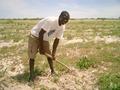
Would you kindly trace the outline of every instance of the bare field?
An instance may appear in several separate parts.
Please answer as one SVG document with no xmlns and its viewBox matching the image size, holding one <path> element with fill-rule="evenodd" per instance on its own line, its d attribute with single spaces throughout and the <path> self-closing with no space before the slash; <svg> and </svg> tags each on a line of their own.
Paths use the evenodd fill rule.
<svg viewBox="0 0 120 90">
<path fill-rule="evenodd" d="M 72 72 L 68 72 L 66 68 L 55 62 L 54 61 L 54 66 L 57 73 L 57 75 L 53 76 L 50 75 L 50 70 L 46 59 L 45 56 L 41 55 L 38 54 L 36 58 L 35 65 L 35 72 L 36 78 L 34 83 L 28 82 L 29 71 L 27 51 L 27 46 L 28 36 L 30 32 L 30 29 L 39 21 L 37 20 L 0 20 L 0 90 L 119 90 L 120 88 L 120 20 L 70 20 L 70 22 L 66 25 L 66 29 L 64 33 L 64 37 L 61 41 L 58 48 L 56 58 L 67 65 L 73 70 Z M 52 41 L 50 41 L 52 46 Z"/>
</svg>

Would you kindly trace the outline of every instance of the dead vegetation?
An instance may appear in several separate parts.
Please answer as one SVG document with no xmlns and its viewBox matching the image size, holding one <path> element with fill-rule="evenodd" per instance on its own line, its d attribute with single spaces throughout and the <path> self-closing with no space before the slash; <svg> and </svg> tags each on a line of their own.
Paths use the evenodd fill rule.
<svg viewBox="0 0 120 90">
<path fill-rule="evenodd" d="M 71 72 L 68 72 L 66 68 L 62 66 L 57 63 L 55 63 L 55 67 L 57 74 L 58 75 L 52 76 L 51 77 L 48 65 L 48 64 L 44 56 L 41 56 L 37 57 L 36 61 L 36 65 L 39 69 L 34 73 L 36 73 L 36 77 L 34 83 L 28 82 L 29 71 L 27 53 L 27 36 L 29 31 L 32 27 L 37 21 L 32 21 L 28 20 L 24 21 L 18 21 L 20 20 L 12 22 L 13 27 L 12 28 L 11 23 L 5 23 L 0 24 L 0 26 L 2 26 L 0 33 L 0 40 L 0 90 L 99 90 L 101 86 L 98 85 L 99 78 L 102 74 L 111 72 L 112 73 L 119 73 L 119 62 L 120 54 L 119 56 L 120 51 L 119 42 L 120 42 L 119 31 L 119 23 L 118 21 L 114 21 L 115 28 L 111 26 L 113 22 L 111 21 L 82 21 L 76 20 L 78 21 L 72 21 L 68 24 L 67 29 L 65 32 L 65 39 L 63 39 L 58 49 L 57 58 L 57 60 L 59 60 L 69 66 L 72 70 Z M 88 68 L 84 66 L 82 66 L 86 68 L 82 69 L 76 66 L 76 63 L 84 58 L 81 57 L 87 57 L 88 60 L 92 60 L 89 62 L 91 63 L 93 59 L 96 63 L 92 65 L 86 61 L 81 63 L 86 65 L 86 62 L 88 63 Z M 119 87 L 119 83 L 114 85 L 114 84 L 115 83 L 110 81 L 110 85 L 106 86 L 107 87 L 111 87 L 111 82 L 114 88 Z M 104 81 L 104 76 L 102 80 L 106 83 L 102 83 L 102 85 L 107 83 L 109 82 Z M 119 82 L 119 77 L 116 78 L 118 79 L 118 80 L 114 82 Z M 113 80 L 115 80 L 114 77 L 113 75 Z M 8 29 L 11 28 L 10 30 Z"/>
</svg>

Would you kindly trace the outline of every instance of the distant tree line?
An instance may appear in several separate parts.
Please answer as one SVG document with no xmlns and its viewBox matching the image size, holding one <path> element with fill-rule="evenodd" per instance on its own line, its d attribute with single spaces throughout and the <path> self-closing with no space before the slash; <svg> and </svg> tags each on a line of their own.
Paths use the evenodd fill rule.
<svg viewBox="0 0 120 90">
<path fill-rule="evenodd" d="M 37 18 L 39 17 L 35 18 L 0 18 L 0 20 L 41 20 L 43 18 Z"/>
<path fill-rule="evenodd" d="M 120 20 L 120 17 L 116 18 L 101 18 L 97 17 L 99 18 L 71 18 L 71 20 L 80 20 L 78 19 L 83 20 L 87 19 L 100 20 Z M 39 20 L 43 19 L 38 17 L 36 18 L 0 18 L 0 20 Z"/>
</svg>

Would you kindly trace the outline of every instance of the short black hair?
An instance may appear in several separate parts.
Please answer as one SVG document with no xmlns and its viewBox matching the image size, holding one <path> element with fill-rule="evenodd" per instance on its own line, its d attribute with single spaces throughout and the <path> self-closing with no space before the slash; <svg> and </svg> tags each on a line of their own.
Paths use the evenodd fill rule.
<svg viewBox="0 0 120 90">
<path fill-rule="evenodd" d="M 68 12 L 66 11 L 62 11 L 60 15 L 61 16 L 65 19 L 68 19 L 69 21 L 70 17 L 70 16 Z"/>
</svg>

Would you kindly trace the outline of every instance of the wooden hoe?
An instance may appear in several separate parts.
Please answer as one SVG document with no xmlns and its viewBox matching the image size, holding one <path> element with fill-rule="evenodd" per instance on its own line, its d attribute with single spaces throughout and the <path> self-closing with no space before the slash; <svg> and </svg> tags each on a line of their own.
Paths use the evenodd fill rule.
<svg viewBox="0 0 120 90">
<path fill-rule="evenodd" d="M 71 69 L 66 65 L 58 60 L 55 60 L 55 61 L 65 67 L 69 70 L 71 71 Z M 50 54 L 46 53 L 45 52 L 45 56 L 52 58 L 52 56 Z"/>
</svg>

